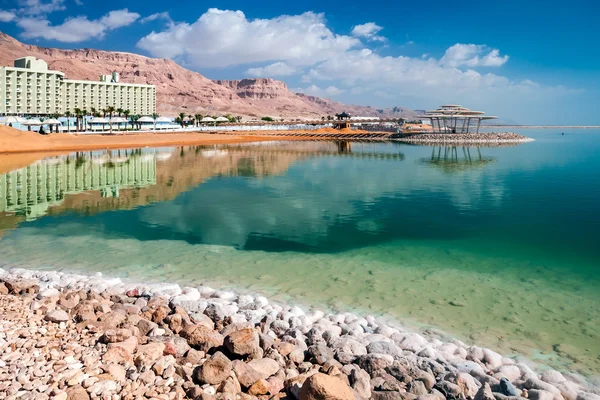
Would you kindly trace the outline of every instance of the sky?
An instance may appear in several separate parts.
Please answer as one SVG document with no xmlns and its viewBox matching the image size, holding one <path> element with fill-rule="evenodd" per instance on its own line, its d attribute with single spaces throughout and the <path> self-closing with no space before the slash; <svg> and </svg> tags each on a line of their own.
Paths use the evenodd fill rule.
<svg viewBox="0 0 600 400">
<path fill-rule="evenodd" d="M 212 2 L 184 0 L 173 2 L 149 0 L 118 1 L 66 0 L 0 0 L 0 30 L 26 43 L 59 48 L 93 48 L 137 53 L 153 57 L 168 58 L 211 79 L 239 79 L 249 77 L 269 77 L 282 80 L 293 90 L 352 104 L 369 105 L 379 108 L 398 106 L 413 109 L 433 109 L 442 104 L 458 104 L 501 117 L 505 121 L 526 124 L 600 124 L 600 3 L 590 0 L 555 1 L 521 0 L 452 2 L 437 0 L 425 2 L 304 1 L 294 2 L 267 0 L 252 2 L 237 0 Z"/>
</svg>

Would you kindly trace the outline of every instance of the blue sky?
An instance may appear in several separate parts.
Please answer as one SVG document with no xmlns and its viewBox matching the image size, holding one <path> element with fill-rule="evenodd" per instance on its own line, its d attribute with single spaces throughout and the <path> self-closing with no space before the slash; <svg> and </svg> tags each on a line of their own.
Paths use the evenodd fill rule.
<svg viewBox="0 0 600 400">
<path fill-rule="evenodd" d="M 285 81 L 290 88 L 344 102 L 382 107 L 399 106 L 416 109 L 433 108 L 442 103 L 458 103 L 521 123 L 560 124 L 600 124 L 600 28 L 595 20 L 600 13 L 600 5 L 592 1 L 460 1 L 398 2 L 316 1 L 288 2 L 265 0 L 258 2 L 236 1 L 138 1 L 44 0 L 0 0 L 0 30 L 28 43 L 61 48 L 93 48 L 133 52 L 150 56 L 169 58 L 212 79 L 238 79 L 244 77 L 268 76 Z"/>
</svg>

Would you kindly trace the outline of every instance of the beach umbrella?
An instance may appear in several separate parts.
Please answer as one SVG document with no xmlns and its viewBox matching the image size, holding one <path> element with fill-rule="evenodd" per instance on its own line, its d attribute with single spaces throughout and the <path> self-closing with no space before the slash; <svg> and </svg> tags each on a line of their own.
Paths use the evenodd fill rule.
<svg viewBox="0 0 600 400">
<path fill-rule="evenodd" d="M 40 126 L 44 124 L 38 119 L 31 119 L 29 120 L 24 121 L 26 122 L 22 122 L 23 125 L 28 126 Z"/>
<path fill-rule="evenodd" d="M 156 122 L 164 122 L 162 123 L 166 122 L 170 123 L 173 121 L 170 118 L 166 117 L 158 117 L 156 120 Z"/>
<path fill-rule="evenodd" d="M 216 122 L 230 122 L 229 119 L 226 118 L 222 116 L 220 116 L 215 119 Z"/>
<path fill-rule="evenodd" d="M 119 124 L 123 123 L 127 123 L 127 119 L 126 119 L 122 117 L 112 117 L 111 119 L 110 117 L 111 131 L 112 129 L 112 124 L 116 123 Z"/>
<path fill-rule="evenodd" d="M 97 118 L 93 118 L 88 122 L 93 123 L 102 124 L 106 124 L 110 122 L 108 119 L 99 117 L 95 117 Z"/>
<path fill-rule="evenodd" d="M 44 121 L 43 124 L 51 126 L 50 127 L 50 131 L 52 134 L 52 126 L 56 126 L 57 125 L 62 126 L 62 123 L 56 119 L 52 118 L 51 118 Z M 58 126 L 56 129 L 56 132 L 58 132 Z"/>
<path fill-rule="evenodd" d="M 104 131 L 104 125 L 110 123 L 110 121 L 106 118 L 98 117 L 94 117 L 88 122 L 91 124 L 102 124 L 102 128 Z"/>
<path fill-rule="evenodd" d="M 3 123 L 8 124 L 13 123 L 19 123 L 23 122 L 23 119 L 19 117 L 11 116 L 9 116 L 4 118 Z"/>
<path fill-rule="evenodd" d="M 138 122 L 149 122 L 153 123 L 154 121 L 153 117 L 145 116 L 140 118 L 139 117 Z"/>
<path fill-rule="evenodd" d="M 216 120 L 210 117 L 205 117 L 200 121 L 203 122 L 215 122 Z"/>
</svg>

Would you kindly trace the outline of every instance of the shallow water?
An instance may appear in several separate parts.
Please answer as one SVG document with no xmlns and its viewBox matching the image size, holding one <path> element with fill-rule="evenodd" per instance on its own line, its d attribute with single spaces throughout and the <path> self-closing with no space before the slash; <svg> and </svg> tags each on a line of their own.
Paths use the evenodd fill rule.
<svg viewBox="0 0 600 400">
<path fill-rule="evenodd" d="M 164 149 L 79 154 L 60 159 L 47 160 L 0 177 L 0 261 L 34 268 L 97 271 L 135 279 L 175 281 L 187 284 L 204 282 L 259 291 L 279 298 L 338 309 L 383 314 L 415 326 L 433 326 L 465 340 L 505 352 L 523 354 L 548 364 L 594 376 L 600 372 L 600 248 L 597 236 L 600 226 L 600 178 L 596 170 L 600 155 L 600 131 L 576 130 L 567 132 L 523 130 L 537 141 L 509 147 L 439 147 L 384 143 L 305 142 Z"/>
</svg>

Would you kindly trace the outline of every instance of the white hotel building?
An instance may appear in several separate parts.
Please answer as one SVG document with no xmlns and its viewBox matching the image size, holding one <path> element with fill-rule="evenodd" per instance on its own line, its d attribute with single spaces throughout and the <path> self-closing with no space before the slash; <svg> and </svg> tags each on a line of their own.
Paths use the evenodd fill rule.
<svg viewBox="0 0 600 400">
<path fill-rule="evenodd" d="M 100 81 L 73 80 L 65 79 L 62 72 L 49 70 L 46 62 L 32 57 L 24 57 L 14 61 L 14 67 L 0 67 L 0 115 L 34 115 L 39 116 L 55 114 L 61 115 L 68 111 L 72 112 L 76 108 L 89 111 L 94 107 L 98 112 L 112 105 L 116 109 L 130 110 L 132 115 L 150 115 L 156 112 L 156 89 L 154 85 L 120 83 L 118 73 L 100 76 Z"/>
</svg>

